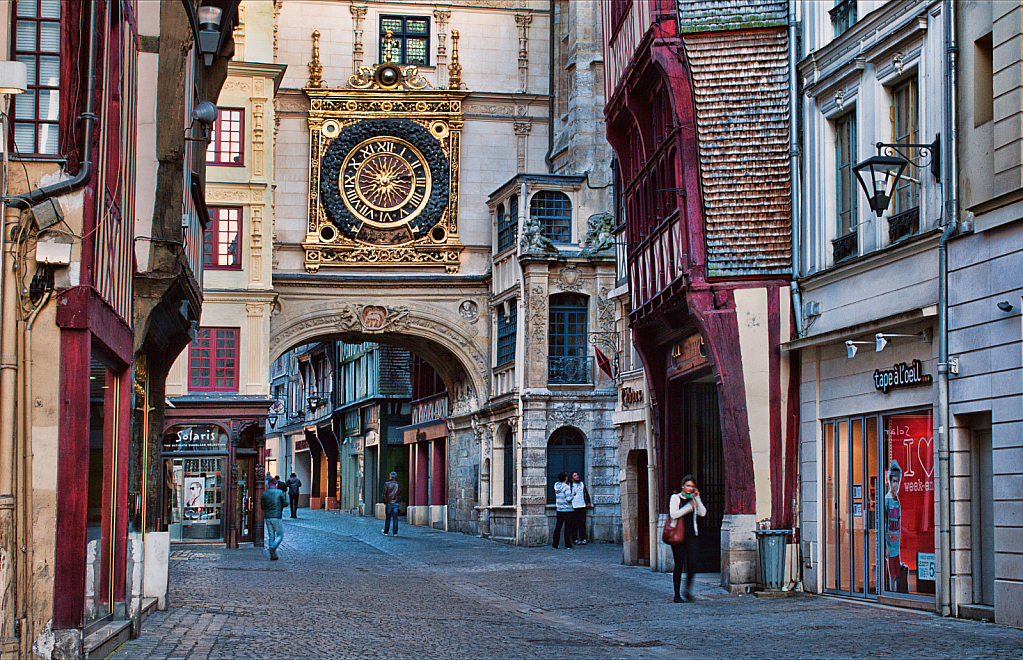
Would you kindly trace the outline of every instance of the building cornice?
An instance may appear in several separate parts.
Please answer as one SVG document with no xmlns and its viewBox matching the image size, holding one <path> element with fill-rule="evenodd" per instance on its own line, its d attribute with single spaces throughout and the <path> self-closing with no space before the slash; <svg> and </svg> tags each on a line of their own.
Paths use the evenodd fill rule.
<svg viewBox="0 0 1023 660">
<path fill-rule="evenodd" d="M 232 60 L 228 62 L 228 75 L 242 77 L 259 77 L 272 78 L 274 82 L 274 89 L 275 95 L 278 91 L 288 65 L 282 64 L 240 61 Z"/>
</svg>

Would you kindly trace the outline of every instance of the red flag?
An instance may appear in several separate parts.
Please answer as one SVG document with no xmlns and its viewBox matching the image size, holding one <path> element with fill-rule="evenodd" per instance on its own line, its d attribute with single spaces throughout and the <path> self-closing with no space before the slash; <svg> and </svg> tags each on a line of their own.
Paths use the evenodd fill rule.
<svg viewBox="0 0 1023 660">
<path fill-rule="evenodd" d="M 615 377 L 612 371 L 611 361 L 609 359 L 598 347 L 594 346 L 597 364 L 599 368 L 611 378 L 614 379 Z"/>
</svg>

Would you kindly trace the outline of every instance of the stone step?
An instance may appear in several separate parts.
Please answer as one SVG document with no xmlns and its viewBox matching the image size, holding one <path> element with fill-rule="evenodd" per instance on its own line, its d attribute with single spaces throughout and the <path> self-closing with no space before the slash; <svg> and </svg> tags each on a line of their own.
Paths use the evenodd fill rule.
<svg viewBox="0 0 1023 660">
<path fill-rule="evenodd" d="M 131 632 L 131 620 L 123 620 L 105 624 L 86 637 L 83 644 L 86 658 L 95 659 L 104 658 L 112 653 L 122 644 L 129 640 Z"/>
</svg>

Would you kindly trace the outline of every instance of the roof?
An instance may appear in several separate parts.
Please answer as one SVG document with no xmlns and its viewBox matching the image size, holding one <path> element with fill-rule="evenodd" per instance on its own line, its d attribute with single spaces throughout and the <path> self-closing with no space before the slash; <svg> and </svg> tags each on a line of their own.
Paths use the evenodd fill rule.
<svg viewBox="0 0 1023 660">
<path fill-rule="evenodd" d="M 752 30 L 685 34 L 683 40 L 692 73 L 706 229 L 707 268 L 709 277 L 783 275 L 791 272 L 791 186 L 789 142 L 787 31 L 784 27 Z"/>
<path fill-rule="evenodd" d="M 678 15 L 679 29 L 682 33 L 706 31 L 715 31 L 766 27 L 787 26 L 788 0 L 678 0 Z"/>
</svg>

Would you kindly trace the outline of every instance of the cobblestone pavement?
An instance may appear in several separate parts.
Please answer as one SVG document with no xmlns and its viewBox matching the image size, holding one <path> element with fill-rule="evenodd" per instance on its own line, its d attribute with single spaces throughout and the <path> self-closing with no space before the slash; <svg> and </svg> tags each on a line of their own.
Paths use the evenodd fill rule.
<svg viewBox="0 0 1023 660">
<path fill-rule="evenodd" d="M 265 549 L 175 546 L 172 550 L 170 608 L 147 619 L 141 636 L 121 647 L 112 658 L 385 658 L 744 658 L 748 657 L 821 658 L 1023 658 L 1023 631 L 990 624 L 944 619 L 935 615 L 811 596 L 772 600 L 728 594 L 715 585 L 716 575 L 698 581 L 695 603 L 673 604 L 670 576 L 620 564 L 621 546 L 595 543 L 573 549 L 519 548 L 464 535 L 402 525 L 399 537 L 383 537 L 381 521 L 333 512 L 301 510 L 299 520 L 286 519 L 280 562 L 269 562 Z"/>
</svg>

